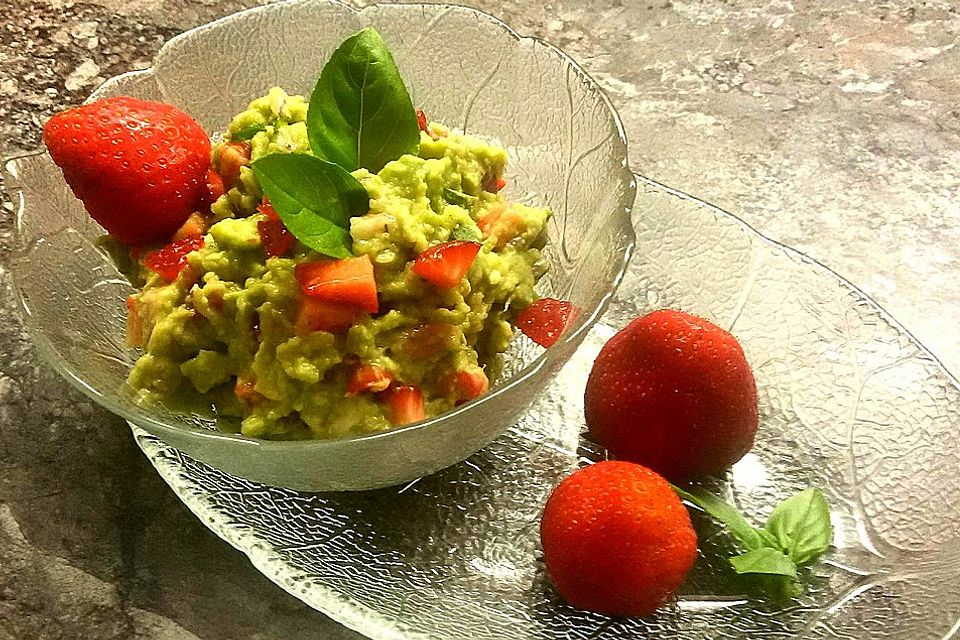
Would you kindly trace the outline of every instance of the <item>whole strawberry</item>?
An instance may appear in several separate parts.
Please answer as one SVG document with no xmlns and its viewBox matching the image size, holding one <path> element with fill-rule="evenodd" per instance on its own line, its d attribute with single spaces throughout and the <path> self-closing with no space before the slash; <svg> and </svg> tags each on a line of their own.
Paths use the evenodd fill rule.
<svg viewBox="0 0 960 640">
<path fill-rule="evenodd" d="M 676 310 L 660 310 L 634 320 L 605 344 L 594 364 L 585 390 L 585 415 L 590 434 L 616 458 L 638 462 L 675 481 L 720 473 L 740 459 L 752 448 L 758 424 L 757 392 L 754 378 L 740 345 L 732 335 L 706 320 Z"/>
<path fill-rule="evenodd" d="M 141 245 L 166 242 L 191 213 L 202 206 L 206 188 L 206 175 L 210 160 L 210 141 L 201 126 L 186 114 L 172 105 L 126 97 L 113 97 L 73 108 L 53 116 L 44 127 L 43 139 L 54 161 L 62 170 L 68 184 L 92 217 L 117 239 L 128 245 Z"/>
<path fill-rule="evenodd" d="M 641 616 L 650 614 L 667 600 L 681 584 L 697 558 L 697 539 L 687 511 L 668 483 L 653 471 L 631 462 L 610 461 L 597 463 L 579 470 L 561 482 L 548 499 L 544 511 L 540 531 L 547 572 L 558 593 L 570 604 L 578 608 L 618 616 Z"/>
</svg>

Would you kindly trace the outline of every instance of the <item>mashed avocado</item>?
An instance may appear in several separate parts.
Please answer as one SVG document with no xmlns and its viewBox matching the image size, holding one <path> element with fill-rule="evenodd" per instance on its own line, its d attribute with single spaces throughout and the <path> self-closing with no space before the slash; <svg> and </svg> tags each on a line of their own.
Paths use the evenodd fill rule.
<svg viewBox="0 0 960 640">
<path fill-rule="evenodd" d="M 204 213 L 203 247 L 186 255 L 186 266 L 172 282 L 143 267 L 138 273 L 146 283 L 130 300 L 129 340 L 145 350 L 128 378 L 145 400 L 186 401 L 213 406 L 219 416 L 236 416 L 244 435 L 271 439 L 322 438 L 390 428 L 392 416 L 382 398 L 373 392 L 347 394 L 347 383 L 358 367 L 373 365 L 388 374 L 394 383 L 418 387 L 428 416 L 446 412 L 464 399 L 457 386 L 458 374 L 485 381 L 496 376 L 500 356 L 512 337 L 511 319 L 535 300 L 534 286 L 544 270 L 540 257 L 550 210 L 509 203 L 494 185 L 503 177 L 506 150 L 432 123 L 422 134 L 418 155 L 404 155 L 374 174 L 362 169 L 352 172 L 371 196 L 369 212 L 350 221 L 353 254 L 371 258 L 379 303 L 377 314 L 362 313 L 343 331 L 308 330 L 297 320 L 305 299 L 293 270 L 300 263 L 325 259 L 296 242 L 284 256 L 267 256 L 259 224 L 268 217 L 257 209 L 264 196 L 250 167 L 242 165 L 232 186 Z M 222 170 L 227 142 L 248 141 L 251 160 L 273 153 L 309 153 L 305 100 L 275 88 L 233 119 L 224 142 L 214 146 L 212 166 Z M 475 240 L 483 244 L 466 277 L 452 288 L 440 289 L 412 272 L 413 261 L 427 248 L 453 240 Z"/>
</svg>

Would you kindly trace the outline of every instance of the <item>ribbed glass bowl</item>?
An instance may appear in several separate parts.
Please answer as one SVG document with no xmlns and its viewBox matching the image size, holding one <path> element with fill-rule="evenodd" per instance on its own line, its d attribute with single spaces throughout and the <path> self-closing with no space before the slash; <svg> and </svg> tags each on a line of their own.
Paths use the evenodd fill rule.
<svg viewBox="0 0 960 640">
<path fill-rule="evenodd" d="M 301 490 L 352 490 L 388 486 L 428 474 L 469 457 L 513 424 L 571 355 L 607 305 L 623 275 L 635 237 L 629 218 L 636 187 L 626 164 L 626 145 L 617 115 L 594 81 L 559 50 L 538 40 L 522 38 L 494 18 L 469 8 L 440 5 L 373 6 L 359 13 L 338 3 L 311 0 L 279 3 L 234 15 L 178 36 L 164 46 L 151 69 L 116 77 L 101 87 L 90 99 L 122 94 L 173 103 L 188 112 L 211 133 L 224 130 L 233 115 L 274 85 L 308 95 L 325 61 L 342 40 L 367 25 L 378 29 L 391 49 L 415 103 L 434 120 L 499 142 L 509 150 L 509 198 L 551 206 L 555 214 L 549 225 L 550 242 L 545 254 L 551 268 L 539 285 L 540 293 L 570 300 L 584 310 L 575 327 L 547 352 L 519 335 L 507 352 L 505 372 L 490 393 L 447 414 L 409 426 L 358 437 L 306 442 L 268 442 L 215 431 L 211 418 L 161 406 L 139 407 L 125 379 L 138 354 L 124 345 L 125 297 L 134 290 L 93 243 L 103 232 L 73 197 L 47 153 L 37 153 L 6 163 L 8 186 L 18 199 L 18 249 L 10 263 L 29 329 L 39 351 L 54 368 L 95 401 L 190 456 L 244 479 Z"/>
</svg>

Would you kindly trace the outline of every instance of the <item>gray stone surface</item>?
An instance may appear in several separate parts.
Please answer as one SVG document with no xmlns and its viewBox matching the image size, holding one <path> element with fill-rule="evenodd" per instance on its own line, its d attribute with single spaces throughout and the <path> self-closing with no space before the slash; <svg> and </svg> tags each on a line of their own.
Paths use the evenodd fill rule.
<svg viewBox="0 0 960 640">
<path fill-rule="evenodd" d="M 952 2 L 891 0 L 883 3 L 803 0 L 542 2 L 531 0 L 478 0 L 476 4 L 499 16 L 522 33 L 544 37 L 567 51 L 604 85 L 625 120 L 633 166 L 641 173 L 730 209 L 763 233 L 804 251 L 858 284 L 955 371 L 960 371 L 960 348 L 952 337 L 960 316 L 960 169 L 960 47 L 960 17 Z M 38 362 L 16 316 L 6 271 L 0 264 L 0 638 L 200 638 L 204 640 L 357 637 L 280 591 L 204 527 L 184 508 L 140 454 L 123 423 L 83 398 Z M 81 101 L 102 78 L 147 65 L 163 41 L 182 30 L 255 3 L 242 0 L 98 0 L 74 3 L 57 0 L 0 0 L 0 156 L 37 147 L 41 125 L 51 112 Z M 7 201 L 0 222 L 0 256 L 10 247 L 10 205 Z"/>
</svg>

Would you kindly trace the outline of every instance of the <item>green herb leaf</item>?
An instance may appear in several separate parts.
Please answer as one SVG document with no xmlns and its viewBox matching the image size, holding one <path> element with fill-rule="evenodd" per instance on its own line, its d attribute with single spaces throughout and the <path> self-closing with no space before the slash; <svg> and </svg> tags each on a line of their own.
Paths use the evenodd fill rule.
<svg viewBox="0 0 960 640">
<path fill-rule="evenodd" d="M 701 509 L 714 519 L 725 525 L 732 535 L 738 539 L 748 550 L 756 550 L 765 547 L 764 543 L 758 530 L 751 526 L 736 509 L 699 487 L 695 487 L 687 491 L 674 486 L 674 490 L 683 499 L 693 504 Z"/>
<path fill-rule="evenodd" d="M 797 566 L 792 560 L 779 550 L 767 547 L 749 551 L 743 554 L 731 558 L 730 562 L 736 572 L 740 574 L 768 574 L 797 577 Z"/>
<path fill-rule="evenodd" d="M 832 529 L 829 512 L 829 507 L 823 494 L 819 489 L 809 488 L 780 503 L 770 515 L 765 528 L 776 540 L 780 548 L 798 565 L 805 565 L 829 549 L 832 538 Z"/>
<path fill-rule="evenodd" d="M 254 161 L 251 166 L 264 192 L 289 231 L 303 244 L 325 255 L 338 258 L 349 257 L 351 244 L 348 229 L 351 216 L 365 214 L 369 208 L 369 196 L 361 183 L 338 165 L 304 154 L 271 154 Z"/>
<path fill-rule="evenodd" d="M 443 197 L 448 203 L 460 206 L 464 208 L 469 209 L 477 199 L 476 196 L 472 196 L 455 189 L 445 187 L 443 190 Z"/>
<path fill-rule="evenodd" d="M 307 117 L 307 129 L 311 148 L 316 155 L 331 161 L 350 171 L 363 167 L 376 173 L 388 162 L 406 153 L 417 153 L 420 134 L 416 114 L 409 95 L 391 54 L 376 29 L 367 28 L 345 40 L 326 63 L 311 96 Z"/>
<path fill-rule="evenodd" d="M 455 240 L 480 242 L 482 239 L 482 235 L 478 227 L 474 225 L 469 225 L 457 224 L 451 232 L 451 237 Z"/>
<path fill-rule="evenodd" d="M 239 140 L 243 141 L 252 139 L 259 132 L 264 131 L 266 125 L 262 124 L 254 124 L 240 129 L 234 132 L 229 135 L 230 140 L 235 141 Z"/>
</svg>

